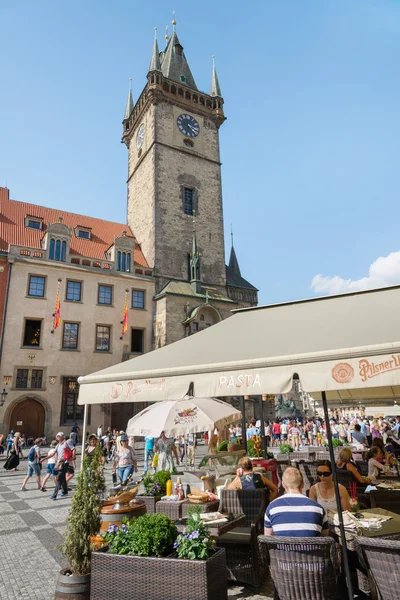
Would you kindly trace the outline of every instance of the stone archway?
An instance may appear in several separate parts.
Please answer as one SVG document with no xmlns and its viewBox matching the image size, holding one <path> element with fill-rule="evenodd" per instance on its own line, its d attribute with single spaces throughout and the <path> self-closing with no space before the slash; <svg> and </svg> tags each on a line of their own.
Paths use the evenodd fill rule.
<svg viewBox="0 0 400 600">
<path fill-rule="evenodd" d="M 45 434 L 48 417 L 46 406 L 39 398 L 33 397 L 24 397 L 11 404 L 6 415 L 5 423 L 9 422 L 8 430 L 19 431 L 29 437 L 40 437 Z"/>
</svg>

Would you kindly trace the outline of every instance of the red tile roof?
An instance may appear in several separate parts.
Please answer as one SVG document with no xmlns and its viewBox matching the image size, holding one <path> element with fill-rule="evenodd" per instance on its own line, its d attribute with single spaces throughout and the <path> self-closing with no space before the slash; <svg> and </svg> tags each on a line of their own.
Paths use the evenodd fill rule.
<svg viewBox="0 0 400 600">
<path fill-rule="evenodd" d="M 91 239 L 76 237 L 74 231 L 72 233 L 70 247 L 70 254 L 86 257 L 106 260 L 105 253 L 113 243 L 115 236 L 121 236 L 125 230 L 128 237 L 135 237 L 128 225 L 112 222 L 59 210 L 13 200 L 9 200 L 9 192 L 7 188 L 0 187 L 0 251 L 7 251 L 10 244 L 37 248 L 41 248 L 40 243 L 48 224 L 57 223 L 61 215 L 64 224 L 73 229 L 78 226 L 91 229 Z M 26 215 L 43 219 L 43 229 L 39 230 L 25 227 L 25 219 Z M 136 242 L 134 257 L 135 264 L 144 267 L 149 267 L 147 262 L 138 243 Z"/>
</svg>

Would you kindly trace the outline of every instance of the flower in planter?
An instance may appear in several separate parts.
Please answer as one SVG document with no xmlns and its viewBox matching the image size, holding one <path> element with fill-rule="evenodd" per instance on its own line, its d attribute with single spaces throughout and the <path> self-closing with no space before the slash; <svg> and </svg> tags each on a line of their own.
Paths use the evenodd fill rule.
<svg viewBox="0 0 400 600">
<path fill-rule="evenodd" d="M 175 524 L 165 514 L 146 514 L 140 517 L 132 519 L 123 523 L 119 528 L 114 525 L 110 526 L 104 537 L 109 546 L 109 552 L 112 554 L 130 554 L 140 556 L 166 556 L 171 552 L 175 538 L 176 540 L 177 530 Z"/>
<path fill-rule="evenodd" d="M 174 544 L 174 548 L 177 552 L 178 558 L 193 560 L 205 560 L 210 557 L 210 552 L 214 549 L 215 542 L 208 537 L 208 532 L 206 526 L 200 518 L 201 507 L 195 507 L 189 511 L 188 524 L 184 532 L 178 536 Z"/>
</svg>

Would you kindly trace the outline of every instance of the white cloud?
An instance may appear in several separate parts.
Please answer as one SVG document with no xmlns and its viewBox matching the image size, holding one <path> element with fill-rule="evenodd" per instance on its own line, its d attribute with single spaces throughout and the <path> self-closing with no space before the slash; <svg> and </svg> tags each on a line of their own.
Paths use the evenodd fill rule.
<svg viewBox="0 0 400 600">
<path fill-rule="evenodd" d="M 314 291 L 318 293 L 328 294 L 336 294 L 393 285 L 400 284 L 400 251 L 391 253 L 387 256 L 378 258 L 369 266 L 368 276 L 363 277 L 355 280 L 349 279 L 344 279 L 336 275 L 331 277 L 320 274 L 315 275 L 311 282 L 311 286 Z"/>
</svg>

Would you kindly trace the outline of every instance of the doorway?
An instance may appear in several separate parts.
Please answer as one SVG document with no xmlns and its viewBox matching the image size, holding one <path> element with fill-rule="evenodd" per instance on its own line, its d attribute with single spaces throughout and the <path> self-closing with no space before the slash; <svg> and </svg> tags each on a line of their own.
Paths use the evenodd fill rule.
<svg viewBox="0 0 400 600">
<path fill-rule="evenodd" d="M 19 431 L 27 437 L 40 437 L 44 435 L 45 415 L 44 407 L 36 399 L 27 398 L 15 406 L 11 414 L 10 423 L 10 430 Z"/>
</svg>

